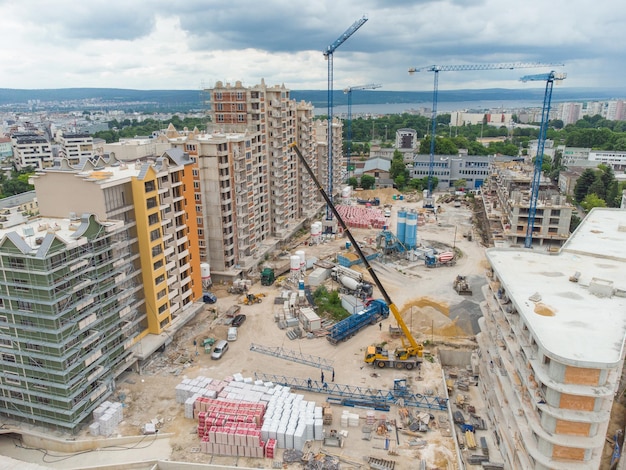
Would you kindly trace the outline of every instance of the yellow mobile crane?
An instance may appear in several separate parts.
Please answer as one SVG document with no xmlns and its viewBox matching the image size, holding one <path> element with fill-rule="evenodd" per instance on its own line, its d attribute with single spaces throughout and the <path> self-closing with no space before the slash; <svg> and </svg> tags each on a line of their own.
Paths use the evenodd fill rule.
<svg viewBox="0 0 626 470">
<path fill-rule="evenodd" d="M 375 272 L 345 223 L 336 209 L 332 201 L 320 184 L 310 166 L 295 142 L 289 145 L 296 153 L 302 164 L 312 179 L 327 204 L 343 229 L 374 282 L 378 288 L 404 335 L 402 339 L 402 346 L 391 353 L 380 346 L 368 346 L 364 359 L 366 363 L 375 364 L 380 368 L 391 367 L 410 370 L 422 363 L 423 345 L 418 343 L 405 323 L 398 309 L 391 299 Z"/>
</svg>

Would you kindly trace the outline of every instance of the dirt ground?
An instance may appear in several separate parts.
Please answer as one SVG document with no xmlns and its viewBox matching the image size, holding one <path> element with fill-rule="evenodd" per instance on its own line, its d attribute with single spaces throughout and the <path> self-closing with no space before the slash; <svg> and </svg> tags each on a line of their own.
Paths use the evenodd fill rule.
<svg viewBox="0 0 626 470">
<path fill-rule="evenodd" d="M 209 307 L 180 332 L 165 352 L 158 355 L 141 375 L 129 374 L 123 376 L 116 393 L 125 399 L 125 420 L 117 427 L 120 435 L 139 434 L 143 424 L 158 419 L 161 433 L 171 434 L 171 460 L 257 467 L 262 464 L 242 458 L 213 456 L 200 453 L 195 421 L 183 417 L 183 406 L 174 402 L 174 389 L 185 377 L 192 378 L 200 376 L 222 379 L 237 373 L 254 378 L 255 372 L 318 379 L 319 371 L 311 367 L 248 351 L 251 343 L 272 347 L 279 347 L 325 358 L 335 364 L 335 383 L 376 389 L 391 390 L 395 378 L 407 378 L 414 392 L 444 395 L 440 366 L 426 362 L 418 376 L 412 373 L 372 369 L 363 363 L 363 352 L 366 345 L 387 342 L 390 346 L 400 345 L 399 340 L 390 338 L 388 325 L 397 326 L 392 316 L 383 322 L 382 328 L 368 327 L 350 340 L 333 347 L 323 338 L 290 340 L 273 320 L 273 299 L 288 287 L 262 287 L 257 281 L 250 292 L 266 294 L 261 304 L 240 307 L 248 318 L 240 329 L 238 338 L 220 361 L 212 361 L 199 345 L 205 337 L 225 338 L 229 320 L 222 315 L 230 306 L 239 302 L 242 296 L 228 294 L 225 286 L 215 285 L 212 290 L 217 294 L 217 319 Z M 472 216 L 467 208 L 455 208 L 451 205 L 418 229 L 418 235 L 425 244 L 435 243 L 457 249 L 461 257 L 454 267 L 427 269 L 422 262 L 373 263 L 373 267 L 409 327 L 418 341 L 474 345 L 473 339 L 480 310 L 478 306 L 484 267 L 483 249 L 476 241 L 470 242 L 462 236 Z M 410 462 L 417 458 L 427 458 L 430 466 L 454 460 L 454 449 L 449 439 L 432 435 L 427 448 L 413 449 L 407 444 L 409 437 L 403 437 L 397 451 L 402 457 L 396 466 L 398 470 L 414 468 Z M 390 458 L 381 441 L 368 442 L 360 440 L 360 429 L 352 429 L 340 454 L 347 460 L 361 461 L 365 452 L 381 458 Z M 345 237 L 315 246 L 303 245 L 292 248 L 305 251 L 307 257 L 332 258 L 334 253 L 345 250 Z M 392 204 L 394 208 L 389 226 L 394 229 L 396 209 L 418 207 L 417 202 L 393 200 L 393 190 L 375 192 L 383 204 Z M 452 282 L 458 273 L 465 274 L 473 285 L 473 295 L 460 297 L 452 288 Z M 353 229 L 352 234 L 358 242 L 364 244 L 376 234 L 375 230 Z M 321 404 L 326 397 L 307 393 L 305 398 Z M 343 408 L 333 406 L 336 422 Z M 351 410 L 365 417 L 365 410 Z M 398 419 L 392 407 L 390 419 Z"/>
<path fill-rule="evenodd" d="M 392 390 L 394 379 L 405 378 L 414 393 L 444 395 L 440 366 L 425 361 L 420 372 L 371 369 L 362 362 L 366 345 L 384 343 L 390 348 L 401 345 L 388 334 L 388 326 L 397 326 L 392 316 L 383 322 L 382 327 L 369 326 L 349 340 L 334 346 L 323 338 L 306 338 L 290 340 L 274 320 L 274 299 L 291 285 L 263 287 L 257 281 L 249 291 L 266 294 L 261 304 L 240 307 L 247 319 L 239 329 L 239 336 L 222 359 L 213 362 L 200 345 L 205 337 L 225 338 L 229 320 L 223 315 L 231 306 L 239 303 L 241 296 L 229 294 L 225 285 L 215 285 L 212 290 L 218 298 L 217 304 L 209 306 L 179 332 L 163 353 L 158 353 L 141 375 L 127 372 L 120 377 L 114 398 L 124 402 L 124 421 L 117 427 L 117 436 L 140 435 L 144 424 L 156 419 L 160 433 L 170 435 L 171 461 L 207 463 L 254 468 L 271 468 L 272 461 L 201 454 L 195 421 L 184 417 L 184 406 L 175 402 L 175 388 L 183 379 L 201 376 L 223 379 L 237 373 L 254 378 L 255 372 L 318 380 L 319 369 L 250 351 L 250 343 L 282 348 L 321 357 L 333 363 L 336 383 L 375 389 Z M 471 241 L 465 236 L 471 228 L 472 215 L 469 207 L 454 208 L 452 204 L 443 204 L 437 217 L 429 216 L 425 225 L 418 226 L 418 237 L 422 243 L 456 251 L 459 258 L 455 266 L 427 269 L 422 263 L 396 262 L 372 262 L 373 267 L 416 339 L 434 349 L 439 345 L 449 348 L 464 346 L 475 348 L 474 334 L 478 332 L 479 304 L 482 300 L 481 287 L 486 283 L 484 273 L 487 266 L 482 245 L 476 235 Z M 416 438 L 399 433 L 399 443 L 393 443 L 393 456 L 384 449 L 384 436 L 376 436 L 370 441 L 361 440 L 361 428 L 349 428 L 344 448 L 325 448 L 326 452 L 338 455 L 348 464 L 363 464 L 363 457 L 370 456 L 395 461 L 397 470 L 416 469 L 415 459 L 426 459 L 429 468 L 454 468 L 455 450 L 444 428 L 417 438 L 428 440 L 428 446 L 418 448 L 409 443 Z M 395 232 L 397 209 L 420 208 L 416 196 L 394 201 L 395 190 L 360 191 L 359 198 L 380 197 L 381 203 L 393 206 L 389 227 Z M 318 245 L 293 244 L 289 251 L 304 250 L 307 257 L 332 260 L 335 253 L 345 251 L 345 237 Z M 467 276 L 473 295 L 460 296 L 451 288 L 457 274 Z M 351 232 L 360 244 L 366 244 L 378 234 L 376 230 L 355 229 Z M 609 432 L 623 427 L 624 406 L 618 402 L 615 407 L 622 411 L 612 420 Z M 327 396 L 305 392 L 305 399 L 323 403 Z M 333 405 L 334 423 L 338 424 L 343 408 Z M 387 419 L 401 419 L 396 408 L 392 407 Z M 366 410 L 353 408 L 349 410 L 365 418 Z M 318 441 L 309 450 L 316 453 L 321 450 Z M 438 422 L 445 412 L 433 412 Z M 90 438 L 84 431 L 77 439 Z M 605 450 L 605 460 L 608 464 L 610 453 Z M 301 468 L 298 463 L 283 468 Z"/>
</svg>

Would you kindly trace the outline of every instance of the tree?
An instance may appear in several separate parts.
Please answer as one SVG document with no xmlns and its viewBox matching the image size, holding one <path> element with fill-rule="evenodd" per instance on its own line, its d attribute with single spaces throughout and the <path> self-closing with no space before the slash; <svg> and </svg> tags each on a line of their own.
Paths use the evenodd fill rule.
<svg viewBox="0 0 626 470">
<path fill-rule="evenodd" d="M 586 169 L 581 175 L 578 179 L 575 185 L 574 190 L 574 197 L 576 202 L 581 203 L 582 201 L 588 193 L 588 190 L 591 185 L 595 181 L 596 177 L 595 173 L 593 169 Z"/>
<path fill-rule="evenodd" d="M 361 176 L 360 184 L 361 188 L 366 190 L 369 189 L 373 189 L 375 185 L 375 177 L 365 174 Z"/>
<path fill-rule="evenodd" d="M 581 203 L 581 207 L 588 213 L 592 208 L 597 207 L 606 207 L 606 203 L 603 199 L 599 198 L 596 194 L 591 193 L 586 195 Z"/>
<path fill-rule="evenodd" d="M 462 179 L 455 180 L 454 185 L 455 189 L 458 190 L 462 189 L 466 187 L 467 183 L 466 179 Z"/>
<path fill-rule="evenodd" d="M 350 186 L 354 189 L 354 188 L 358 187 L 358 181 L 356 177 L 350 177 L 349 179 L 348 177 L 347 184 Z"/>
</svg>

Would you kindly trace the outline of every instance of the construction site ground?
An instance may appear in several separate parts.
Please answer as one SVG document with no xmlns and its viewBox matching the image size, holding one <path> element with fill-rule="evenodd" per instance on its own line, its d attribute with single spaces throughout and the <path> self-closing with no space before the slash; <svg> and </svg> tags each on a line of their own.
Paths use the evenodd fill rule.
<svg viewBox="0 0 626 470">
<path fill-rule="evenodd" d="M 324 358 L 333 363 L 336 383 L 372 389 L 392 390 L 394 379 L 405 379 L 413 392 L 425 395 L 445 396 L 445 384 L 440 364 L 425 361 L 420 371 L 402 371 L 374 368 L 363 363 L 365 346 L 386 342 L 388 347 L 400 346 L 400 340 L 390 337 L 388 326 L 397 326 L 392 315 L 379 326 L 369 326 L 350 339 L 333 347 L 323 336 L 290 340 L 274 320 L 274 298 L 293 285 L 286 282 L 281 286 L 261 286 L 257 278 L 249 292 L 266 294 L 261 303 L 240 306 L 247 319 L 239 329 L 238 339 L 230 344 L 230 349 L 221 360 L 212 360 L 201 345 L 205 338 L 225 339 L 230 319 L 223 314 L 233 305 L 239 304 L 242 296 L 227 293 L 227 285 L 218 284 L 211 287 L 218 299 L 181 330 L 163 352 L 158 352 L 140 374 L 128 372 L 119 378 L 117 389 L 111 399 L 124 401 L 124 419 L 114 436 L 141 436 L 143 424 L 155 422 L 159 430 L 158 439 L 148 435 L 137 444 L 73 454 L 64 454 L 24 449 L 8 439 L 0 439 L 0 454 L 51 468 L 74 469 L 116 464 L 120 468 L 130 468 L 130 462 L 162 460 L 255 468 L 280 468 L 301 468 L 301 463 L 282 462 L 284 453 L 280 450 L 274 460 L 201 454 L 196 421 L 184 417 L 184 406 L 175 402 L 175 388 L 183 379 L 201 376 L 223 379 L 238 373 L 251 378 L 260 373 L 321 380 L 320 369 L 249 351 L 252 343 L 270 347 L 278 347 Z M 477 321 L 480 316 L 481 288 L 485 283 L 485 267 L 484 248 L 477 237 L 469 238 L 472 216 L 469 206 L 456 207 L 451 203 L 442 205 L 438 215 L 427 217 L 427 223 L 418 227 L 418 236 L 421 244 L 456 250 L 458 258 L 453 267 L 426 268 L 423 261 L 374 261 L 373 267 L 415 337 L 437 358 L 439 349 L 473 350 L 476 346 L 474 336 L 478 331 Z M 325 453 L 335 455 L 346 467 L 368 468 L 367 457 L 393 463 L 392 469 L 405 470 L 417 468 L 421 459 L 426 461 L 428 469 L 456 469 L 456 450 L 451 434 L 455 428 L 447 412 L 412 408 L 411 412 L 427 411 L 435 417 L 431 430 L 423 433 L 406 433 L 406 426 L 401 426 L 403 410 L 393 405 L 389 412 L 376 411 L 375 416 L 400 425 L 403 429 L 390 428 L 386 433 L 373 430 L 370 441 L 362 438 L 367 409 L 333 406 L 334 423 L 323 428 L 346 432 L 343 447 L 323 447 L 321 441 L 311 441 L 304 450 L 320 457 Z M 289 247 L 290 254 L 301 249 L 309 257 L 334 261 L 336 254 L 345 251 L 345 238 L 340 237 L 317 245 L 308 245 L 304 237 Z M 389 228 L 395 232 L 397 208 L 421 208 L 421 201 L 393 199 L 391 190 L 369 193 L 381 198 L 381 204 L 393 205 Z M 487 417 L 476 386 L 464 393 L 466 404 L 476 407 L 476 414 Z M 453 289 L 454 278 L 460 274 L 466 277 L 474 293 L 461 296 Z M 344 409 L 360 415 L 359 427 L 342 428 L 339 423 Z M 352 233 L 359 243 L 365 245 L 376 236 L 377 230 L 353 229 Z M 500 461 L 491 430 L 478 432 L 476 440 L 483 436 L 487 439 L 494 461 Z M 327 398 L 325 394 L 305 393 L 305 399 L 322 404 Z M 106 438 L 89 436 L 86 429 L 72 440 Z M 454 389 L 449 405 L 455 410 L 456 393 Z M 51 432 L 58 439 L 67 438 L 61 432 Z M 155 468 L 148 464 L 131 468 Z M 331 381 L 330 373 L 325 372 L 327 382 Z M 480 449 L 462 452 L 481 453 Z M 375 289 L 374 297 L 381 297 Z"/>
</svg>

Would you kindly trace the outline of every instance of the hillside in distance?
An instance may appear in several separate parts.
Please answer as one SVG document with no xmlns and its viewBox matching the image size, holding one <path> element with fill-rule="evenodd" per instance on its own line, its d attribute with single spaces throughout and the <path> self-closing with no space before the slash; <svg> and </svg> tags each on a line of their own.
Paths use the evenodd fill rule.
<svg viewBox="0 0 626 470">
<path fill-rule="evenodd" d="M 207 96 L 200 90 L 147 90 L 99 88 L 33 89 L 34 90 L 0 88 L 0 106 L 10 109 L 14 105 L 21 107 L 37 101 L 46 107 L 52 107 L 62 109 L 82 109 L 99 107 L 144 110 L 175 110 L 180 111 L 205 109 Z M 469 101 L 510 100 L 543 100 L 544 87 L 524 89 L 439 90 L 438 97 L 439 102 Z M 370 90 L 353 93 L 352 104 L 424 103 L 427 108 L 432 102 L 432 91 L 398 91 Z M 553 97 L 554 101 L 585 101 L 618 99 L 626 95 L 626 89 L 564 88 L 559 88 L 558 95 Z M 291 90 L 291 97 L 296 100 L 310 102 L 317 108 L 327 107 L 327 90 Z M 333 101 L 336 106 L 347 105 L 347 95 L 341 90 L 334 90 Z"/>
</svg>

